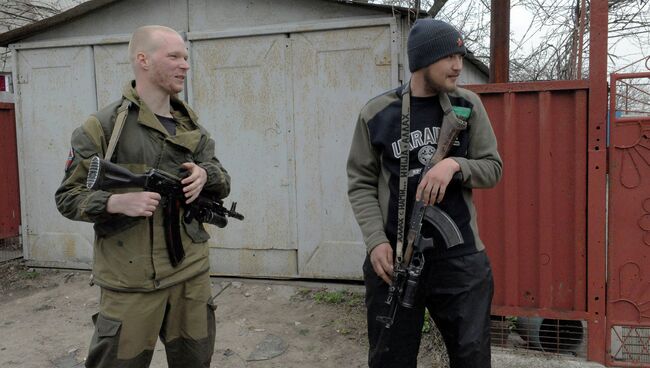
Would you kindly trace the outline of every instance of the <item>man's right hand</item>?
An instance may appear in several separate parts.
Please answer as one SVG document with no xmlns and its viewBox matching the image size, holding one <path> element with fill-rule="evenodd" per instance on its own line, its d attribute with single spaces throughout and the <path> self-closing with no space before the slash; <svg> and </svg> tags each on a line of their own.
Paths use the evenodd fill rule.
<svg viewBox="0 0 650 368">
<path fill-rule="evenodd" d="M 378 276 L 382 278 L 390 286 L 393 272 L 393 252 L 392 248 L 389 243 L 382 243 L 373 249 L 370 254 L 370 260 L 374 270 Z"/>
<path fill-rule="evenodd" d="M 161 198 L 160 194 L 153 192 L 130 192 L 132 193 L 114 194 L 109 197 L 106 207 L 108 213 L 117 213 L 126 215 L 132 217 L 148 217 L 152 216 L 158 205 Z"/>
</svg>

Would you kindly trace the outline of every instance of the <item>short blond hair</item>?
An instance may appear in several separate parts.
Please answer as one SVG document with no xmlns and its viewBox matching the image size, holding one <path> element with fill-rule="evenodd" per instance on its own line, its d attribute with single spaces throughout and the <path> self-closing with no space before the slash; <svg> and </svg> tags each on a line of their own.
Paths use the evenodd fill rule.
<svg viewBox="0 0 650 368">
<path fill-rule="evenodd" d="M 137 54 L 141 52 L 148 55 L 156 51 L 161 44 L 161 38 L 157 36 L 161 33 L 172 33 L 181 36 L 173 29 L 165 26 L 155 25 L 150 25 L 146 26 L 142 26 L 135 30 L 129 42 L 128 49 L 129 60 L 134 67 Z"/>
</svg>

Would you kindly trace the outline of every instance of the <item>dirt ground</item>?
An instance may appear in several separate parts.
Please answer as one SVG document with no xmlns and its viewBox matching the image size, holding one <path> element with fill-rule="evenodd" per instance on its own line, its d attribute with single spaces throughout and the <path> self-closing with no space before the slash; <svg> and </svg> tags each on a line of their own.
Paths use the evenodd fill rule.
<svg viewBox="0 0 650 368">
<path fill-rule="evenodd" d="M 211 367 L 302 367 L 366 367 L 367 343 L 362 286 L 309 283 L 303 282 L 213 278 L 213 295 L 217 295 L 217 339 Z M 89 286 L 89 271 L 38 269 L 28 268 L 18 261 L 0 263 L 0 367 L 7 368 L 71 368 L 82 367 L 93 329 L 90 317 L 98 308 L 99 288 Z M 436 339 L 428 334 L 423 341 L 418 367 L 444 367 Z M 156 347 L 151 368 L 166 367 L 164 349 L 160 341 Z"/>
</svg>

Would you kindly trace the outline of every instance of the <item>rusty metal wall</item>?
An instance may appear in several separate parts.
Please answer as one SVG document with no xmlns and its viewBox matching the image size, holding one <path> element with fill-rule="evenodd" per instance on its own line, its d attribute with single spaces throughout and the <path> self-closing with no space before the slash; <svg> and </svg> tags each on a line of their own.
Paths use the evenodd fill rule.
<svg viewBox="0 0 650 368">
<path fill-rule="evenodd" d="M 608 281 L 607 314 L 609 345 L 609 363 L 614 366 L 650 367 L 650 271 L 648 267 L 650 256 L 650 85 L 648 81 L 650 72 L 631 74 L 611 74 L 609 170 Z"/>
<path fill-rule="evenodd" d="M 555 318 L 584 318 L 586 309 L 586 249 L 587 111 L 588 83 L 579 81 L 497 84 L 470 87 L 480 94 L 497 135 L 500 153 L 504 160 L 504 172 L 502 180 L 496 188 L 488 191 L 475 191 L 480 230 L 493 266 L 496 286 L 492 313 L 502 315 L 538 315 Z"/>
<path fill-rule="evenodd" d="M 2 131 L 0 138 L 0 174 L 0 239 L 15 237 L 19 235 L 21 214 L 20 213 L 19 189 L 17 151 L 14 104 L 0 102 L 0 131 Z"/>
</svg>

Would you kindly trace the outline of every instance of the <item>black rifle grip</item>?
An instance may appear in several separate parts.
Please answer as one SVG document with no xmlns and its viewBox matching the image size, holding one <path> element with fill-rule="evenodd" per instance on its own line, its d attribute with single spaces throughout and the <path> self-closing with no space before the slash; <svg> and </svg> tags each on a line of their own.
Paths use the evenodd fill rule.
<svg viewBox="0 0 650 368">
<path fill-rule="evenodd" d="M 180 233 L 180 201 L 172 196 L 167 197 L 163 206 L 164 212 L 163 217 L 165 237 L 166 245 L 171 265 L 175 267 L 183 261 L 185 254 Z"/>
</svg>

